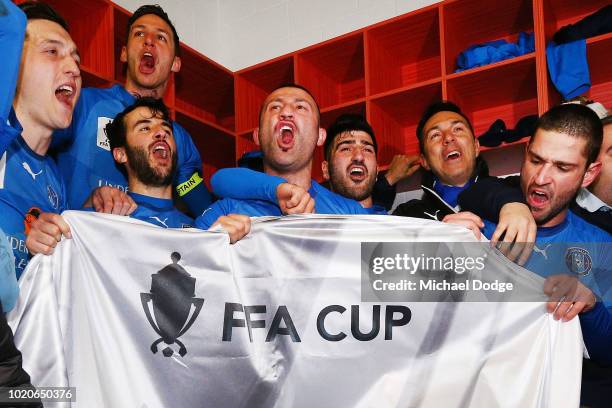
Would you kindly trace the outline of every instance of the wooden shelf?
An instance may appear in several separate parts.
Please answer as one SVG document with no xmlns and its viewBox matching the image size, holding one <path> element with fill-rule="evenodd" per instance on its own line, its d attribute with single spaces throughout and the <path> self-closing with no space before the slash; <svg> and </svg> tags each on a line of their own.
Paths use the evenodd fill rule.
<svg viewBox="0 0 612 408">
<path fill-rule="evenodd" d="M 435 78 L 441 77 L 441 64 L 439 24 L 439 7 L 433 7 L 416 14 L 410 14 L 405 17 L 391 23 L 380 25 L 366 31 L 369 84 L 369 94 L 375 94 L 412 85 Z"/>
<path fill-rule="evenodd" d="M 113 78 L 113 55 L 112 44 L 108 39 L 113 32 L 113 25 L 112 8 L 109 3 L 104 0 L 93 0 L 85 2 L 76 0 L 50 0 L 46 2 L 53 7 L 67 21 L 71 35 L 79 50 L 81 58 L 81 64 L 89 68 L 90 72 L 94 72 L 101 78 L 110 82 Z"/>
<path fill-rule="evenodd" d="M 508 143 L 503 143 L 498 146 L 490 147 L 480 145 L 480 151 L 482 152 L 500 149 L 504 149 L 515 145 L 525 144 L 529 141 L 530 137 L 531 136 L 528 136 L 514 142 Z"/>
<path fill-rule="evenodd" d="M 106 88 L 114 85 L 114 81 L 107 79 L 103 77 L 98 73 L 86 66 L 81 65 L 80 69 L 82 78 L 82 87 L 95 87 Z"/>
<path fill-rule="evenodd" d="M 321 109 L 356 100 L 365 96 L 365 78 L 363 33 L 359 33 L 350 35 L 312 47 L 297 53 L 296 70 L 296 78 L 297 82 L 309 89 L 316 99 Z"/>
<path fill-rule="evenodd" d="M 260 150 L 259 146 L 256 145 L 253 140 L 253 131 L 248 131 L 238 134 L 236 137 L 236 152 L 235 157 L 237 161 L 244 153 L 253 151 Z"/>
<path fill-rule="evenodd" d="M 592 14 L 603 7 L 610 4 L 609 0 L 590 0 L 586 1 L 572 0 L 543 0 L 543 6 L 545 36 L 546 42 L 550 41 L 555 33 L 564 26 L 578 22 L 588 15 Z"/>
<path fill-rule="evenodd" d="M 608 109 L 612 109 L 612 68 L 610 62 L 612 47 L 612 33 L 592 38 L 587 41 L 587 57 L 590 73 L 592 86 L 588 95 L 593 100 L 601 103 Z"/>
<path fill-rule="evenodd" d="M 221 168 L 236 166 L 235 151 L 235 139 L 233 133 L 223 130 L 218 127 L 197 119 L 193 115 L 183 113 L 177 110 L 175 114 L 176 116 L 176 121 L 188 131 L 200 153 L 203 163 L 203 170 L 204 178 L 210 188 L 209 182 L 210 178 L 214 172 Z"/>
<path fill-rule="evenodd" d="M 463 75 L 448 79 L 446 84 L 448 99 L 458 104 L 471 121 L 477 136 L 485 132 L 496 119 L 502 119 L 508 124 L 514 124 L 521 118 L 528 115 L 538 114 L 536 65 L 534 57 L 525 59 L 517 59 L 510 63 L 504 64 L 495 69 L 484 70 L 468 75 Z"/>
<path fill-rule="evenodd" d="M 234 82 L 232 73 L 207 61 L 197 52 L 181 44 L 181 52 L 182 66 L 181 71 L 175 74 L 175 103 L 177 110 L 191 113 L 209 122 L 214 123 L 231 132 L 235 130 L 234 99 Z"/>
<path fill-rule="evenodd" d="M 273 90 L 282 84 L 294 82 L 294 76 L 293 57 L 289 56 L 284 58 L 260 65 L 242 72 L 238 72 L 235 76 L 236 98 L 235 106 L 236 114 L 236 131 L 241 132 L 258 126 L 259 114 L 260 108 L 266 96 Z"/>
<path fill-rule="evenodd" d="M 419 120 L 423 112 L 428 105 L 442 98 L 442 88 L 441 83 L 433 83 L 422 87 L 410 89 L 402 92 L 370 100 L 368 104 L 369 121 L 375 132 L 379 146 L 378 159 L 381 165 L 389 163 L 395 154 L 415 154 L 419 151 L 416 130 Z"/>
<path fill-rule="evenodd" d="M 509 42 L 516 42 L 519 32 L 534 32 L 533 4 L 531 0 L 509 0 L 502 2 L 497 2 L 482 0 L 456 0 L 443 2 L 445 51 L 445 67 L 447 75 L 455 72 L 457 56 L 470 46 L 495 40 L 505 40 Z"/>
</svg>

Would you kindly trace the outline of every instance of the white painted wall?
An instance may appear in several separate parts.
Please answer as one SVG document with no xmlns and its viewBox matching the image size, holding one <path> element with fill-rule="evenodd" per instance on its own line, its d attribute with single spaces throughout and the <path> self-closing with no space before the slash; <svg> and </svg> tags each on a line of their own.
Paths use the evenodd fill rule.
<svg viewBox="0 0 612 408">
<path fill-rule="evenodd" d="M 232 71 L 236 71 L 273 58 L 346 33 L 438 2 L 440 0 L 157 0 L 153 1 L 141 0 L 113 0 L 119 5 L 131 11 L 145 3 L 158 3 L 165 9 L 174 23 L 183 42 Z"/>
</svg>

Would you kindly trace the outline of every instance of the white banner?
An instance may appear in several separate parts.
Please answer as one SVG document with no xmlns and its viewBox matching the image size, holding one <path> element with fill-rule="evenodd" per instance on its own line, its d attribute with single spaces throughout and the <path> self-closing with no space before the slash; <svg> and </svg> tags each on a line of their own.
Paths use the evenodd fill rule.
<svg viewBox="0 0 612 408">
<path fill-rule="evenodd" d="M 387 216 L 345 217 L 321 216 L 299 217 L 255 223 L 250 235 L 235 245 L 228 245 L 226 234 L 187 230 L 166 230 L 121 217 L 79 212 L 65 212 L 73 238 L 61 242 L 52 257 L 35 257 L 20 281 L 20 300 L 9 318 L 27 370 L 36 386 L 76 386 L 76 404 L 80 407 L 446 407 L 578 407 L 581 369 L 582 342 L 578 320 L 563 324 L 552 319 L 541 302 L 485 303 L 361 302 L 361 241 L 474 242 L 471 231 L 431 221 Z M 533 292 L 541 291 L 542 280 L 519 267 L 512 271 L 533 283 Z M 487 267 L 487 273 L 496 274 L 495 267 Z"/>
</svg>

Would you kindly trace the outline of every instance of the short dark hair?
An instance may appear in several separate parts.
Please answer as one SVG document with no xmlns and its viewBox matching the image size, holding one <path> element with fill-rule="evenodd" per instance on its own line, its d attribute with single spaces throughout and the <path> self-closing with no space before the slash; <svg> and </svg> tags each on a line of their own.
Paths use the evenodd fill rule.
<svg viewBox="0 0 612 408">
<path fill-rule="evenodd" d="M 113 121 L 108 123 L 104 129 L 109 141 L 111 151 L 117 148 L 126 146 L 126 142 L 127 130 L 125 120 L 126 116 L 137 108 L 144 107 L 148 107 L 154 116 L 158 116 L 161 115 L 162 119 L 171 122 L 168 109 L 165 105 L 162 99 L 158 99 L 150 97 L 137 98 L 133 104 L 129 106 L 121 112 L 117 114 Z"/>
<path fill-rule="evenodd" d="M 612 115 L 608 115 L 601 120 L 603 128 L 604 127 L 612 124 Z"/>
<path fill-rule="evenodd" d="M 325 160 L 330 161 L 334 141 L 336 137 L 346 132 L 355 131 L 363 131 L 371 136 L 375 151 L 377 154 L 378 147 L 373 129 L 364 117 L 359 114 L 342 114 L 327 128 L 327 136 L 324 147 L 325 156 Z"/>
<path fill-rule="evenodd" d="M 32 1 L 28 1 L 17 5 L 24 13 L 28 21 L 38 19 L 47 20 L 58 24 L 67 31 L 69 31 L 69 27 L 67 23 L 63 17 L 55 11 L 52 7 L 47 4 L 42 2 Z"/>
<path fill-rule="evenodd" d="M 305 87 L 301 85 L 292 82 L 288 82 L 280 85 L 276 87 L 271 91 L 267 94 L 269 95 L 279 89 L 286 88 L 295 88 L 300 89 L 306 92 L 314 101 L 318 120 L 320 123 L 320 109 L 316 100 L 312 93 Z M 263 102 L 258 117 L 261 122 L 261 117 L 263 113 L 264 107 Z"/>
<path fill-rule="evenodd" d="M 168 15 L 161 6 L 156 4 L 154 5 L 144 5 L 140 7 L 132 14 L 128 20 L 127 29 L 128 38 L 132 26 L 137 19 L 145 15 L 153 14 L 157 16 L 167 23 L 171 29 L 175 46 L 175 56 L 181 55 L 180 54 L 179 36 L 175 28 Z"/>
<path fill-rule="evenodd" d="M 424 153 L 424 135 L 423 133 L 426 122 L 437 113 L 447 111 L 456 113 L 464 118 L 471 132 L 475 138 L 473 127 L 470 121 L 467 117 L 455 103 L 448 101 L 437 101 L 428 106 L 423 113 L 419 121 L 416 131 L 416 135 L 418 140 L 421 153 Z"/>
<path fill-rule="evenodd" d="M 594 111 L 585 106 L 577 104 L 563 104 L 552 108 L 539 118 L 536 124 L 536 132 L 531 139 L 532 142 L 538 129 L 549 131 L 553 131 L 565 134 L 571 137 L 582 139 L 586 141 L 585 152 L 588 167 L 597 157 L 602 143 L 603 135 L 603 127 L 602 122 Z"/>
</svg>

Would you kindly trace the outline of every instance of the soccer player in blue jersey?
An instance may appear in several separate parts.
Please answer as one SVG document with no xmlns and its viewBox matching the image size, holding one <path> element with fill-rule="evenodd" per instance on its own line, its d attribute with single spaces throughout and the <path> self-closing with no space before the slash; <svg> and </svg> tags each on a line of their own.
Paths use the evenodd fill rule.
<svg viewBox="0 0 612 408">
<path fill-rule="evenodd" d="M 165 228 L 187 228 L 193 226 L 193 219 L 174 208 L 172 197 L 172 182 L 175 176 L 177 163 L 179 159 L 171 122 L 168 111 L 162 100 L 149 97 L 144 97 L 136 100 L 133 104 L 117 115 L 114 121 L 107 124 L 105 129 L 115 161 L 125 170 L 129 187 L 129 194 L 138 206 L 129 216 Z M 63 235 L 70 238 L 70 228 L 60 215 L 44 213 L 33 223 L 26 242 L 28 250 L 33 254 L 39 253 L 50 254 Z M 212 226 L 220 225 L 229 235 L 230 243 L 234 243 L 246 235 L 250 230 L 250 218 L 243 215 L 229 215 L 218 218 Z"/>
<path fill-rule="evenodd" d="M 539 119 L 535 133 L 528 145 L 521 171 L 520 182 L 522 192 L 538 226 L 534 250 L 524 267 L 544 276 L 548 276 L 546 292 L 564 301 L 549 303 L 548 310 L 554 313 L 555 318 L 569 320 L 579 313 L 586 347 L 592 355 L 603 361 L 612 362 L 612 356 L 609 350 L 612 332 L 612 257 L 610 250 L 612 235 L 581 218 L 569 210 L 570 204 L 580 189 L 588 186 L 599 174 L 601 163 L 596 160 L 602 141 L 602 125 L 595 113 L 585 106 L 568 104 L 552 108 Z M 564 282 L 563 272 L 583 282 L 572 289 L 580 289 L 567 293 L 558 292 L 564 288 L 554 282 Z M 496 225 L 485 220 L 484 234 L 489 237 L 495 231 Z M 595 303 L 594 291 L 604 302 Z"/>
<path fill-rule="evenodd" d="M 255 185 L 262 190 L 261 196 L 268 199 L 253 199 L 249 193 L 245 197 L 227 198 L 216 202 L 200 216 L 196 220 L 196 227 L 207 228 L 220 216 L 232 213 L 245 214 L 250 216 L 281 215 L 283 206 L 289 205 L 304 208 L 299 212 L 308 212 L 314 209 L 317 213 L 330 214 L 366 214 L 364 208 L 357 202 L 333 193 L 321 186 L 311 178 L 313 156 L 315 147 L 323 145 L 326 135 L 325 129 L 320 127 L 319 108 L 309 91 L 302 87 L 294 84 L 288 84 L 280 87 L 269 94 L 265 100 L 261 109 L 259 124 L 253 135 L 255 143 L 262 148 L 265 174 L 247 170 L 248 176 L 242 178 L 241 183 Z M 285 186 L 289 190 L 286 197 L 281 191 Z M 300 196 L 297 191 L 309 193 Z M 280 197 L 280 203 L 275 201 Z M 276 176 L 271 178 L 265 175 Z"/>
<path fill-rule="evenodd" d="M 167 14 L 157 5 L 145 5 L 135 11 L 128 21 L 127 42 L 122 48 L 120 58 L 127 66 L 127 77 L 125 85 L 116 85 L 110 88 L 84 88 L 75 110 L 74 120 L 69 128 L 55 135 L 52 150 L 56 155 L 58 166 L 68 186 L 68 202 L 70 209 L 81 208 L 86 199 L 95 188 L 108 185 L 127 192 L 128 184 L 126 177 L 115 165 L 108 140 L 104 131 L 106 124 L 127 107 L 133 104 L 136 98 L 147 96 L 161 98 L 165 93 L 171 73 L 180 71 L 181 61 L 179 54 L 179 37 Z M 185 202 L 193 214 L 200 214 L 211 203 L 211 197 L 201 177 L 202 162 L 199 153 L 187 131 L 176 123 L 172 123 L 179 155 L 176 177 L 173 182 L 178 194 Z"/>
<path fill-rule="evenodd" d="M 384 206 L 374 204 L 372 193 L 377 182 L 377 157 L 378 147 L 373 129 L 362 115 L 352 114 L 344 114 L 339 117 L 328 127 L 324 150 L 325 154 L 325 159 L 322 163 L 323 176 L 329 183 L 331 190 L 345 197 L 351 198 L 357 201 L 371 214 L 387 215 L 387 211 Z M 420 167 L 418 157 L 414 156 L 406 159 L 408 163 L 402 177 L 407 177 L 414 173 Z M 399 163 L 401 157 L 395 158 L 395 163 Z M 394 175 L 396 172 L 395 168 L 390 169 Z M 386 185 L 393 185 L 387 181 Z"/>
<path fill-rule="evenodd" d="M 68 127 L 72 119 L 73 112 L 81 87 L 78 51 L 68 32 L 65 21 L 47 5 L 40 3 L 23 3 L 21 7 L 27 18 L 27 23 L 20 64 L 19 55 L 13 51 L 8 54 L 14 59 L 5 59 L 2 63 L 14 68 L 20 66 L 18 82 L 7 85 L 15 87 L 13 107 L 5 125 L 1 130 L 1 139 L 13 138 L 6 150 L 0 156 L 0 225 L 7 235 L 15 256 L 16 273 L 19 277 L 29 259 L 24 239 L 31 219 L 41 212 L 60 212 L 67 208 L 65 186 L 54 162 L 47 154 L 54 130 Z M 11 11 L 22 16 L 20 11 Z M 8 29 L 3 24 L 2 29 Z"/>
</svg>

